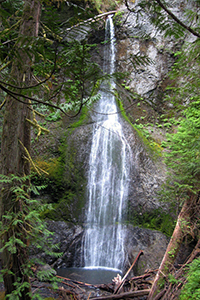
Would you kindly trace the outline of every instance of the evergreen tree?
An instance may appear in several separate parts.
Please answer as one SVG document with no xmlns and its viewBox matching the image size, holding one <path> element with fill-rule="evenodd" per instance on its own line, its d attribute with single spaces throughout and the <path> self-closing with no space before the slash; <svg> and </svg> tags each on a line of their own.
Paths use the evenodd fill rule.
<svg viewBox="0 0 200 300">
<path fill-rule="evenodd" d="M 35 0 L 15 1 L 1 1 L 0 13 L 1 17 L 1 40 L 0 44 L 1 50 L 0 87 L 3 97 L 1 107 L 4 111 L 4 116 L 1 151 L 1 172 L 3 176 L 1 182 L 0 214 L 3 274 L 6 296 L 10 299 L 16 299 L 27 300 L 32 299 L 29 277 L 30 273 L 29 252 L 29 244 L 38 234 L 41 228 L 33 229 L 39 225 L 39 216 L 30 197 L 30 166 L 33 165 L 37 169 L 30 156 L 31 144 L 31 126 L 38 128 L 38 137 L 42 131 L 48 131 L 37 123 L 35 116 L 37 112 L 37 105 L 46 105 L 49 109 L 58 110 L 72 118 L 80 113 L 83 106 L 88 104 L 96 93 L 96 82 L 99 78 L 99 69 L 95 63 L 91 63 L 89 53 L 90 47 L 84 40 L 75 40 L 76 33 L 81 29 L 71 26 L 77 23 L 77 6 L 73 5 L 75 18 L 70 18 L 64 22 L 67 28 L 61 22 L 55 2 Z M 41 11 L 44 12 L 41 20 Z M 63 1 L 58 1 L 59 6 Z M 85 9 L 79 9 L 85 13 Z"/>
</svg>

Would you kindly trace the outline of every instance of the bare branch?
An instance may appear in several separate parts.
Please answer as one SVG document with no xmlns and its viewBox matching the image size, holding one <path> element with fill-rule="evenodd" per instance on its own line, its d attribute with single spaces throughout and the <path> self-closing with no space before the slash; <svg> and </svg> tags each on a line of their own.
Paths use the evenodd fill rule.
<svg viewBox="0 0 200 300">
<path fill-rule="evenodd" d="M 128 11 L 133 12 L 136 10 L 130 8 L 128 2 L 128 0 L 125 0 L 125 4 L 128 10 Z"/>
<path fill-rule="evenodd" d="M 26 102 L 16 97 L 21 97 L 25 99 L 32 100 L 30 101 L 36 102 L 40 104 L 44 104 L 45 105 L 53 108 L 58 109 L 63 113 L 69 117 L 74 117 L 69 115 L 63 110 L 63 109 L 56 105 L 46 102 L 45 102 L 41 100 L 30 97 L 29 96 L 20 94 L 12 91 L 4 87 L 0 84 L 0 88 L 16 100 L 24 104 L 30 105 L 31 104 Z M 55 95 L 50 98 L 51 100 L 52 98 L 56 96 Z"/>
</svg>

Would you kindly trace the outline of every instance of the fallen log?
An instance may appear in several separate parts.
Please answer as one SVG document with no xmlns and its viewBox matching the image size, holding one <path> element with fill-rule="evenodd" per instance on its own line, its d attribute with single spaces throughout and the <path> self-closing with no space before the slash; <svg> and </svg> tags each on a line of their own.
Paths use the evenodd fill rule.
<svg viewBox="0 0 200 300">
<path fill-rule="evenodd" d="M 94 284 L 91 284 L 79 281 L 64 277 L 57 275 L 56 276 L 57 278 L 68 281 L 73 282 L 73 283 L 82 285 L 96 287 Z"/>
<path fill-rule="evenodd" d="M 87 25 L 97 21 L 97 20 L 112 14 L 112 15 L 116 13 L 117 11 L 115 10 L 113 11 L 111 11 L 103 13 L 93 17 L 94 18 L 90 18 L 79 23 L 69 28 L 65 29 L 65 31 L 70 31 L 75 28 L 83 25 Z"/>
<path fill-rule="evenodd" d="M 132 297 L 131 298 L 147 295 L 149 294 L 150 289 L 146 289 L 144 290 L 140 290 L 128 292 L 123 293 L 119 294 L 114 294 L 100 297 L 90 298 L 90 300 L 110 300 L 115 299 L 113 300 L 118 299 L 128 298 Z"/>
</svg>

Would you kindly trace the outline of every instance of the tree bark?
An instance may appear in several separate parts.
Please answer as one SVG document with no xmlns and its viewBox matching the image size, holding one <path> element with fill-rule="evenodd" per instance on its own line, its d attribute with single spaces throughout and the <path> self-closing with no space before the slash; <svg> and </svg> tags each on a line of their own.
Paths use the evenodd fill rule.
<svg viewBox="0 0 200 300">
<path fill-rule="evenodd" d="M 191 216 L 193 215 L 196 199 L 196 195 L 192 194 L 186 199 L 180 212 L 177 221 L 174 231 L 169 243 L 162 261 L 155 278 L 150 292 L 148 297 L 147 300 L 154 300 L 160 291 L 160 287 L 165 281 L 165 279 L 169 273 L 170 269 L 173 265 L 177 256 L 179 250 L 184 237 L 189 233 L 190 229 L 190 225 L 192 224 L 191 220 Z"/>
<path fill-rule="evenodd" d="M 24 147 L 30 152 L 30 125 L 27 121 L 30 117 L 30 103 L 28 99 L 23 103 L 20 102 L 8 95 L 6 99 L 2 138 L 2 149 L 1 153 L 2 165 L 2 174 L 8 176 L 12 174 L 22 177 L 30 174 L 30 164 L 24 157 Z M 21 46 L 31 42 L 29 41 L 38 35 L 39 21 L 40 17 L 41 5 L 39 0 L 26 0 L 24 3 L 24 9 L 19 34 L 19 39 L 15 46 L 19 54 L 14 58 L 12 66 L 11 75 L 12 83 L 17 86 L 23 86 L 30 85 L 32 76 L 31 65 L 34 58 L 33 55 L 24 51 Z M 24 268 L 27 264 L 28 257 L 27 248 L 16 244 L 16 253 L 11 253 L 6 247 L 3 251 L 2 258 L 3 269 L 7 270 L 4 274 L 5 295 L 11 294 L 16 288 L 15 284 L 18 280 L 19 283 L 28 283 L 19 296 L 19 299 L 27 300 L 31 299 L 30 287 L 28 275 L 24 272 Z M 21 210 L 20 201 L 13 200 L 17 198 L 10 190 L 11 186 L 7 184 L 4 184 L 2 189 L 0 206 L 2 206 L 1 217 L 4 226 L 9 222 L 6 218 L 2 218 L 9 213 L 17 213 Z M 8 242 L 13 235 L 13 230 L 16 230 L 15 235 L 17 237 L 27 244 L 25 233 L 22 237 L 20 230 L 12 227 L 5 232 L 2 239 L 4 245 Z"/>
</svg>

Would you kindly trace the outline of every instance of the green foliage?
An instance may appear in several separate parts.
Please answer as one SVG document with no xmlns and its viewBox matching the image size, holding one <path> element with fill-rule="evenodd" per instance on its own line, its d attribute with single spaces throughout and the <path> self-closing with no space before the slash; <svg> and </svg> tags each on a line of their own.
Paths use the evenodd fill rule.
<svg viewBox="0 0 200 300">
<path fill-rule="evenodd" d="M 23 52 L 30 57 L 32 55 L 34 59 L 31 66 L 34 76 L 34 82 L 33 87 L 26 90 L 28 96 L 34 95 L 35 99 L 43 102 L 43 104 L 48 104 L 51 111 L 46 113 L 47 121 L 56 121 L 62 117 L 61 113 L 54 109 L 59 108 L 65 113 L 78 114 L 84 105 L 88 106 L 96 100 L 96 96 L 98 85 L 97 83 L 100 78 L 100 71 L 99 67 L 96 63 L 92 63 L 89 52 L 94 45 L 89 45 L 84 39 L 86 32 L 78 27 L 71 31 L 69 28 L 82 20 L 92 16 L 91 11 L 88 16 L 88 11 L 72 3 L 71 2 L 70 7 L 77 12 L 64 22 L 61 22 L 61 15 L 60 9 L 53 5 L 45 5 L 43 9 L 41 29 L 37 38 L 24 36 L 18 37 L 20 22 L 20 18 L 22 13 L 23 1 L 3 1 L 0 11 L 0 16 L 3 20 L 0 35 L 0 47 L 1 51 L 0 58 L 0 65 L 1 79 L 7 87 L 7 83 L 13 83 L 10 77 L 10 67 L 14 59 L 18 58 L 19 66 L 22 61 Z M 35 106 L 35 109 L 39 111 L 41 107 Z M 61 8 L 65 9 L 64 1 Z M 84 38 L 77 38 L 79 34 Z M 43 84 L 38 84 L 44 79 Z M 69 6 L 69 12 L 64 13 L 71 14 Z"/>
<path fill-rule="evenodd" d="M 146 65 L 153 64 L 153 62 L 147 55 L 135 54 L 136 55 L 130 54 L 130 62 L 133 66 L 135 68 L 140 67 Z"/>
<path fill-rule="evenodd" d="M 180 281 L 175 278 L 174 275 L 170 274 L 168 274 L 168 281 L 173 285 L 174 284 L 178 284 Z"/>
<path fill-rule="evenodd" d="M 114 21 L 115 26 L 120 26 L 122 22 L 122 17 L 124 12 L 122 11 L 117 11 L 114 16 L 113 19 L 113 23 Z"/>
<path fill-rule="evenodd" d="M 200 40 L 198 39 L 192 43 L 185 43 L 181 50 L 175 54 L 176 58 L 176 61 L 170 73 L 170 79 L 172 83 L 167 89 L 166 102 L 170 98 L 170 102 L 176 110 L 183 110 L 187 107 L 190 102 L 198 101 L 199 97 L 199 91 L 200 77 L 199 79 L 200 63 L 199 53 L 200 45 Z"/>
<path fill-rule="evenodd" d="M 49 254 L 59 257 L 61 255 L 54 251 L 56 247 L 52 246 L 51 239 L 52 233 L 48 231 L 45 223 L 40 217 L 41 213 L 47 209 L 51 209 L 51 205 L 43 205 L 40 201 L 32 199 L 29 195 L 32 191 L 38 194 L 38 190 L 40 190 L 44 187 L 35 187 L 33 189 L 27 185 L 27 180 L 31 180 L 28 176 L 24 177 L 19 177 L 14 175 L 6 176 L 0 175 L 0 182 L 11 186 L 12 198 L 12 206 L 6 214 L 2 216 L 2 220 L 0 222 L 0 234 L 2 242 L 0 252 L 6 250 L 11 255 L 15 255 L 18 253 L 23 253 L 23 249 L 26 251 L 37 252 L 39 249 Z M 21 292 L 28 287 L 29 283 L 27 281 L 21 282 L 22 278 L 13 273 L 16 278 L 15 287 L 16 287 L 12 294 L 8 295 L 8 299 L 19 299 Z M 23 276 L 34 276 L 31 266 L 35 263 L 35 259 L 31 261 L 28 257 L 24 265 L 21 265 L 21 271 Z M 45 277 L 48 280 L 52 279 L 53 272 L 51 274 L 48 272 L 43 272 L 43 281 Z M 1 276 L 4 274 L 12 273 L 12 264 L 9 269 L 2 269 Z M 21 208 L 18 210 L 14 209 L 17 205 Z M 7 235 L 9 236 L 8 240 L 3 239 Z"/>
<path fill-rule="evenodd" d="M 94 5 L 97 11 L 99 12 L 106 11 L 110 11 L 116 9 L 117 4 L 120 2 L 122 2 L 121 0 L 116 2 L 117 1 L 107 0 L 103 0 L 105 1 L 99 0 L 91 0 L 91 3 L 94 3 Z"/>
<path fill-rule="evenodd" d="M 169 150 L 165 155 L 166 159 L 166 163 L 169 168 L 173 171 L 169 178 L 169 187 L 173 188 L 178 194 L 185 193 L 189 191 L 196 193 L 200 187 L 199 183 L 200 169 L 200 155 L 199 157 L 200 141 L 199 137 L 200 135 L 200 100 L 191 103 L 189 107 L 185 110 L 184 117 L 180 122 L 176 133 L 167 134 L 167 143 Z"/>
<path fill-rule="evenodd" d="M 187 274 L 187 281 L 185 285 L 184 286 L 179 299 L 182 300 L 199 300 L 200 298 L 200 258 L 197 258 L 190 264 L 188 273 Z"/>
<path fill-rule="evenodd" d="M 68 144 L 68 136 L 75 127 L 80 125 L 84 120 L 86 116 L 83 114 L 79 121 L 72 124 L 68 133 L 62 139 L 57 153 L 55 158 L 47 160 L 39 158 L 35 161 L 36 166 L 48 173 L 37 174 L 33 168 L 31 174 L 32 184 L 37 186 L 41 184 L 46 185 L 39 198 L 45 202 L 52 203 L 53 210 L 46 209 L 41 215 L 42 218 L 47 218 L 55 220 L 63 220 L 69 222 L 77 222 L 80 218 L 83 206 L 84 205 L 86 180 L 84 174 L 84 170 L 81 166 L 76 164 L 77 151 L 76 146 Z M 87 111 L 86 107 L 82 110 Z"/>
<path fill-rule="evenodd" d="M 31 173 L 31 176 L 32 184 L 37 186 L 41 184 L 45 185 L 45 187 L 42 193 L 43 194 L 47 192 L 50 194 L 54 202 L 57 202 L 60 198 L 65 188 L 65 184 L 66 184 L 63 179 L 63 174 L 65 166 L 64 152 L 60 151 L 60 155 L 56 158 L 53 158 L 47 161 L 38 158 L 35 162 L 37 167 L 38 167 L 48 173 L 41 172 L 41 174 L 39 174 L 33 169 Z"/>
</svg>

